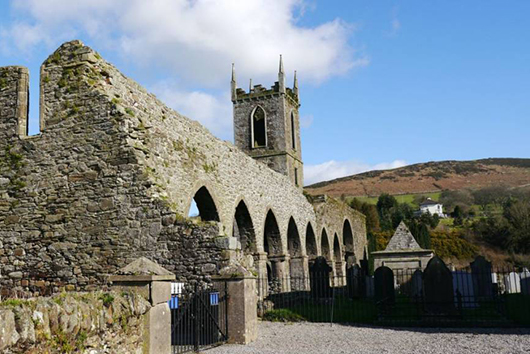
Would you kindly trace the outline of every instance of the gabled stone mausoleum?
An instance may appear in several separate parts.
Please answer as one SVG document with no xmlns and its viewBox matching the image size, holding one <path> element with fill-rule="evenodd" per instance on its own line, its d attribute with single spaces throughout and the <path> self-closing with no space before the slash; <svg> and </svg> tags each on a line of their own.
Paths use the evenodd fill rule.
<svg viewBox="0 0 530 354">
<path fill-rule="evenodd" d="M 0 67 L 0 294 L 43 294 L 64 290 L 91 290 L 105 285 L 107 276 L 139 257 L 147 257 L 174 273 L 179 281 L 207 280 L 224 266 L 237 263 L 265 278 L 270 273 L 281 276 L 306 276 L 310 260 L 322 254 L 332 263 L 336 274 L 345 274 L 346 260 L 358 263 L 366 253 L 365 217 L 336 199 L 322 197 L 311 203 L 302 192 L 303 177 L 298 113 L 299 101 L 297 83 L 292 89 L 285 87 L 282 64 L 277 83 L 270 90 L 256 85 L 247 92 L 237 88 L 233 76 L 232 97 L 234 104 L 235 145 L 215 138 L 200 124 L 175 112 L 79 41 L 64 43 L 42 64 L 40 75 L 40 134 L 28 136 L 29 73 L 25 67 Z M 193 198 L 200 214 L 200 221 L 186 218 Z"/>
<path fill-rule="evenodd" d="M 433 250 L 421 248 L 403 221 L 399 225 L 384 251 L 370 252 L 374 260 L 374 269 L 384 266 L 388 267 L 394 271 L 409 271 L 417 269 L 424 270 L 426 267 L 430 259 L 433 258 L 434 254 Z"/>
</svg>

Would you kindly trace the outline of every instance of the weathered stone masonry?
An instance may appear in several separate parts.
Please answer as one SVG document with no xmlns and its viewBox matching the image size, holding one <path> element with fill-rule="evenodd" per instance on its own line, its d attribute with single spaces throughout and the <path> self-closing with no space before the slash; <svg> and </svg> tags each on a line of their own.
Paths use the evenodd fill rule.
<svg viewBox="0 0 530 354">
<path fill-rule="evenodd" d="M 41 292 L 97 287 L 104 282 L 104 275 L 112 273 L 138 256 L 148 257 L 177 275 L 177 279 L 190 280 L 213 274 L 228 260 L 240 260 L 245 253 L 252 257 L 241 260 L 251 267 L 254 259 L 259 273 L 266 272 L 266 263 L 276 256 L 279 271 L 288 272 L 291 255 L 301 263 L 301 269 L 307 268 L 307 259 L 321 253 L 322 230 L 326 229 L 329 244 L 333 247 L 336 232 L 342 257 L 350 248 L 357 261 L 362 259 L 366 241 L 364 219 L 360 214 L 326 201 L 325 213 L 320 205 L 312 206 L 300 190 L 285 176 L 252 159 L 230 143 L 217 140 L 200 124 L 174 112 L 79 41 L 63 44 L 41 67 L 41 134 L 27 137 L 27 69 L 16 67 L 0 68 L 0 284 L 4 293 L 14 290 Z M 205 222 L 194 223 L 185 218 L 194 195 Z M 345 247 L 343 231 L 347 219 L 354 239 Z M 274 257 L 265 251 L 275 245 Z M 306 238 L 308 232 L 315 237 Z"/>
</svg>

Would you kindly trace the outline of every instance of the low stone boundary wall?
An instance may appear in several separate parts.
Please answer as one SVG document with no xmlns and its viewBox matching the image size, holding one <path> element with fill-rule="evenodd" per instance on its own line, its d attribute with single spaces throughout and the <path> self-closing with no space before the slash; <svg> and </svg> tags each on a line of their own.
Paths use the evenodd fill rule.
<svg viewBox="0 0 530 354">
<path fill-rule="evenodd" d="M 0 302 L 0 352 L 9 354 L 14 353 L 130 353 L 142 353 L 143 337 L 145 329 L 143 317 L 151 308 L 150 303 L 143 297 L 136 293 L 98 292 L 90 293 L 64 293 L 53 296 L 25 300 L 15 299 L 10 299 Z"/>
</svg>

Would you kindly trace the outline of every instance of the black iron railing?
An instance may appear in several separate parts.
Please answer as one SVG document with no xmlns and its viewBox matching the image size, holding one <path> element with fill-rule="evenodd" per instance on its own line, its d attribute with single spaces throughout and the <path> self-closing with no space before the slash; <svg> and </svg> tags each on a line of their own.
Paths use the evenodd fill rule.
<svg viewBox="0 0 530 354">
<path fill-rule="evenodd" d="M 469 268 L 457 271 L 425 272 L 414 270 L 390 270 L 389 274 L 383 275 L 376 272 L 375 276 L 366 275 L 361 272 L 349 272 L 344 276 L 335 276 L 331 274 L 315 273 L 305 277 L 258 278 L 258 314 L 265 319 L 275 320 L 365 324 L 402 326 L 530 326 L 530 274 L 525 270 L 501 270 L 480 272 Z"/>
</svg>

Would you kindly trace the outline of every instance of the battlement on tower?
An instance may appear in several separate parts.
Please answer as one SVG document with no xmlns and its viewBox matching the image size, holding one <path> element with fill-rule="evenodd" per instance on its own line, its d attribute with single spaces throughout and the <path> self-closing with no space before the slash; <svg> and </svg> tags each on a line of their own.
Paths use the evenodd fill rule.
<svg viewBox="0 0 530 354">
<path fill-rule="evenodd" d="M 265 88 L 262 84 L 255 85 L 247 91 L 241 88 L 236 89 L 235 101 L 240 101 L 261 99 L 273 96 L 278 96 L 282 94 L 279 89 L 279 82 L 275 82 L 275 84 L 269 89 Z M 293 105 L 300 105 L 298 96 L 293 89 L 286 87 L 285 90 L 285 96 L 290 100 Z"/>
</svg>

